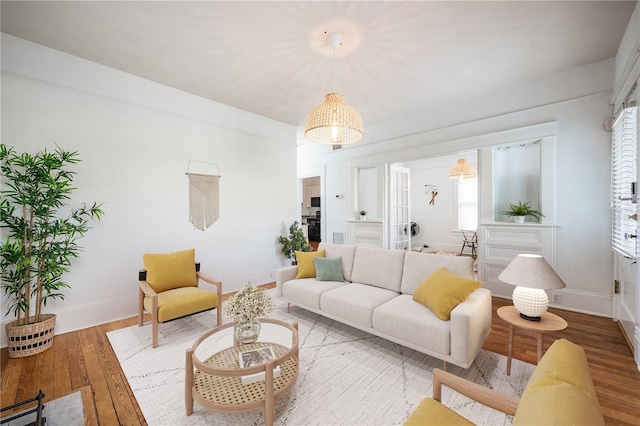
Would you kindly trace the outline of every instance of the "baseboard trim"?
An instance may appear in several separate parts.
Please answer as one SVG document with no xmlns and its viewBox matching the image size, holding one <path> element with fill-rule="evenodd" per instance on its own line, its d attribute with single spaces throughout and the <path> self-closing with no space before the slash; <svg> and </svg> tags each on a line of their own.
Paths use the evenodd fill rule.
<svg viewBox="0 0 640 426">
<path fill-rule="evenodd" d="M 548 291 L 550 302 L 550 307 L 604 317 L 612 318 L 612 296 L 573 290 L 564 289 L 562 290 L 554 290 Z M 492 280 L 486 280 L 483 286 L 491 291 L 493 296 L 511 300 L 514 287 L 501 282 L 496 282 Z M 553 302 L 553 296 L 558 296 L 559 302 Z"/>
</svg>

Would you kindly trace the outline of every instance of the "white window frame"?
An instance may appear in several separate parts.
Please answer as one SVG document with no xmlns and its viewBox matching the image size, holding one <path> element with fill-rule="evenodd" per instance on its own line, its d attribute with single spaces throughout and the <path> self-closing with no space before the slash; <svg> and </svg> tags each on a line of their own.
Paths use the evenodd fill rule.
<svg viewBox="0 0 640 426">
<path fill-rule="evenodd" d="M 457 227 L 454 231 L 459 231 L 463 229 L 466 231 L 473 231 L 477 230 L 478 226 L 478 211 L 479 207 L 478 196 L 478 176 L 466 179 L 462 182 L 455 185 L 455 200 L 454 217 L 455 223 Z M 476 219 L 476 227 L 461 226 L 460 220 L 461 218 L 460 211 L 463 206 L 472 207 L 475 205 Z M 476 197 L 475 204 L 467 201 L 461 200 L 461 195 L 460 186 L 463 185 L 475 185 L 476 193 Z"/>
<path fill-rule="evenodd" d="M 637 143 L 638 135 L 637 131 L 638 111 L 634 103 L 626 104 L 615 119 L 613 124 L 611 158 L 611 190 L 610 194 L 612 219 L 612 249 L 624 256 L 635 258 L 639 257 L 637 230 L 637 221 L 631 218 L 637 211 L 636 195 L 632 193 L 632 184 L 636 186 L 637 194 Z"/>
</svg>

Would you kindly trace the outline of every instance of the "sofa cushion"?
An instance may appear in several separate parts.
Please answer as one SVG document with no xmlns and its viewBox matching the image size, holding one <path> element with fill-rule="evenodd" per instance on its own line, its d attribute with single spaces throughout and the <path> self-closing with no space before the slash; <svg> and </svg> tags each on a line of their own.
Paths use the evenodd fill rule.
<svg viewBox="0 0 640 426">
<path fill-rule="evenodd" d="M 452 273 L 443 267 L 435 272 L 425 280 L 416 290 L 413 296 L 413 300 L 417 301 L 432 310 L 438 318 L 444 321 L 449 321 L 451 311 L 457 306 L 465 300 L 468 295 L 478 288 L 482 286 L 482 282 L 462 277 Z"/>
<path fill-rule="evenodd" d="M 285 282 L 282 287 L 282 293 L 283 297 L 292 302 L 311 309 L 320 310 L 320 296 L 325 292 L 345 285 L 345 282 L 325 281 L 316 281 L 315 278 L 306 278 L 304 279 L 298 279 Z"/>
<path fill-rule="evenodd" d="M 314 259 L 316 256 L 320 257 L 324 257 L 325 253 L 323 249 L 315 252 L 305 252 L 295 251 L 295 254 L 298 268 L 297 272 L 296 279 L 309 278 L 314 278 L 316 274 Z"/>
<path fill-rule="evenodd" d="M 414 294 L 416 289 L 422 284 L 425 279 L 442 267 L 444 267 L 452 273 L 471 279 L 475 279 L 474 265 L 474 261 L 472 257 L 466 256 L 455 256 L 414 252 L 407 252 L 405 255 L 402 277 L 401 290 L 402 294 Z"/>
<path fill-rule="evenodd" d="M 412 295 L 401 295 L 374 309 L 373 315 L 373 328 L 377 331 L 405 341 L 446 355 L 450 354 L 450 341 L 451 321 L 440 321 L 431 310 L 419 303 L 412 300 Z"/>
<path fill-rule="evenodd" d="M 554 342 L 537 365 L 525 388 L 513 420 L 513 425 L 532 424 L 544 424 L 605 425 L 584 351 L 581 347 L 563 338 Z"/>
<path fill-rule="evenodd" d="M 189 249 L 183 251 L 171 253 L 152 253 L 143 254 L 143 261 L 144 267 L 147 271 L 146 280 L 154 291 L 157 293 L 181 287 L 198 287 L 198 281 L 195 266 L 195 249 Z"/>
<path fill-rule="evenodd" d="M 361 284 L 351 283 L 323 293 L 320 298 L 320 306 L 323 312 L 325 313 L 358 325 L 370 328 L 372 327 L 372 315 L 375 308 L 398 296 L 398 293 L 372 286 Z"/>
<path fill-rule="evenodd" d="M 319 245 L 318 250 L 325 250 L 325 257 L 333 258 L 336 257 L 341 257 L 342 259 L 343 276 L 346 281 L 352 281 L 351 277 L 352 273 L 356 247 L 355 245 L 349 245 L 333 244 L 322 242 Z"/>
<path fill-rule="evenodd" d="M 351 278 L 351 282 L 366 284 L 390 290 L 399 293 L 401 283 L 403 267 L 403 262 L 406 252 L 402 250 L 393 250 L 369 247 L 357 246 Z"/>
<path fill-rule="evenodd" d="M 316 280 L 321 281 L 344 281 L 344 278 L 342 268 L 342 257 L 332 258 L 327 258 L 315 257 L 314 260 L 316 271 Z"/>
</svg>

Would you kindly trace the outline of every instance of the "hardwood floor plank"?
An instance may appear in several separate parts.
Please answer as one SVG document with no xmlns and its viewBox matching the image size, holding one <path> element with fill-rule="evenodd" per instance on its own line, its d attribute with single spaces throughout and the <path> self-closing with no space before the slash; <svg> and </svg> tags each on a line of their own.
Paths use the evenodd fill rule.
<svg viewBox="0 0 640 426">
<path fill-rule="evenodd" d="M 87 425 L 146 425 L 145 420 L 106 336 L 108 331 L 137 325 L 137 315 L 94 327 L 56 336 L 53 348 L 44 353 L 25 358 L 8 359 L 6 348 L 2 350 L 1 393 L 2 405 L 6 406 L 25 398 L 34 397 L 39 385 L 49 383 L 45 370 L 53 358 L 54 370 L 51 397 L 55 398 L 76 390 L 92 394 L 94 420 L 87 420 Z M 640 426 L 640 376 L 632 354 L 618 326 L 611 319 L 556 309 L 549 310 L 563 318 L 570 324 L 566 330 L 548 334 L 543 342 L 545 351 L 556 338 L 566 338 L 581 346 L 585 350 L 595 388 L 607 425 Z M 506 355 L 507 349 L 508 326 L 495 313 L 498 307 L 513 304 L 510 300 L 493 297 L 492 330 L 483 346 L 487 350 Z M 513 352 L 514 358 L 534 364 L 537 357 L 536 339 L 517 332 Z M 230 293 L 223 296 L 223 301 L 230 297 Z M 273 288 L 276 284 L 269 284 L 265 288 Z"/>
<path fill-rule="evenodd" d="M 67 333 L 55 336 L 53 347 L 52 346 L 54 364 L 53 379 L 53 387 L 54 395 L 68 394 L 72 392 L 71 369 L 69 358 L 68 346 L 69 334 Z"/>
<path fill-rule="evenodd" d="M 99 426 L 98 418 L 92 391 L 91 386 L 85 386 L 79 389 L 82 396 L 85 426 Z"/>
<path fill-rule="evenodd" d="M 54 383 L 54 352 L 53 347 L 41 353 L 37 358 L 37 389 L 42 391 L 45 396 L 43 401 L 47 402 L 53 399 L 55 394 Z"/>
<path fill-rule="evenodd" d="M 129 420 L 129 424 L 133 424 L 132 420 L 137 419 L 138 415 L 136 408 L 138 405 L 133 396 L 125 376 L 124 375 L 106 335 L 107 332 L 111 330 L 108 324 L 107 325 L 95 327 L 96 337 L 95 335 L 97 354 L 99 357 L 104 375 L 106 380 L 114 407 L 118 417 L 123 416 Z M 140 420 L 135 424 L 140 425 Z"/>
<path fill-rule="evenodd" d="M 69 359 L 70 371 L 70 376 L 72 385 L 72 389 L 79 389 L 90 384 L 85 361 L 79 332 L 68 333 L 68 346 L 67 350 Z"/>
<path fill-rule="evenodd" d="M 8 353 L 5 349 L 3 351 L 3 357 L 7 357 L 7 362 L 3 364 L 0 392 L 0 399 L 3 407 L 11 405 L 15 402 L 23 364 L 22 360 L 18 359 L 9 359 Z"/>
<path fill-rule="evenodd" d="M 98 417 L 99 423 L 106 425 L 115 425 L 120 424 L 112 402 L 110 391 L 102 370 L 95 346 L 91 343 L 82 347 L 82 351 L 87 364 L 87 373 L 89 377 L 93 391 Z"/>
</svg>

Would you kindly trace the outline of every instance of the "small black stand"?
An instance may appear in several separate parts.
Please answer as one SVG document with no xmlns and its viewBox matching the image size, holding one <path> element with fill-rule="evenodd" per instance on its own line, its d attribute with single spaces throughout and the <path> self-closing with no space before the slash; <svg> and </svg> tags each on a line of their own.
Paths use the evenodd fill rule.
<svg viewBox="0 0 640 426">
<path fill-rule="evenodd" d="M 38 404 L 36 408 L 22 412 L 10 417 L 4 418 L 0 421 L 0 424 L 7 423 L 15 419 L 34 413 L 36 413 L 36 421 L 28 424 L 25 426 L 44 426 L 46 422 L 46 417 L 43 416 L 43 409 L 46 407 L 43 403 L 44 393 L 40 390 L 37 396 L 35 397 L 10 406 L 2 408 L 1 411 L 10 410 L 29 403 L 34 401 L 38 401 Z"/>
</svg>

